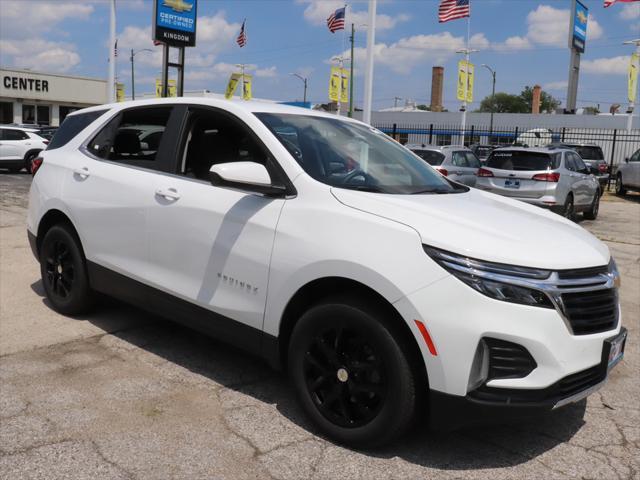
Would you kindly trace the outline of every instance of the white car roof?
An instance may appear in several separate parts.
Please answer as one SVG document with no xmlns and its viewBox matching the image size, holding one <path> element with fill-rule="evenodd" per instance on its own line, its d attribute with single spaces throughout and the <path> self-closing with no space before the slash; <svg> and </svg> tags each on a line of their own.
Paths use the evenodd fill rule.
<svg viewBox="0 0 640 480">
<path fill-rule="evenodd" d="M 233 112 L 243 111 L 251 113 L 273 113 L 315 116 L 327 118 L 338 118 L 342 120 L 357 123 L 362 123 L 357 120 L 346 117 L 337 117 L 333 114 L 314 110 L 277 103 L 254 101 L 247 101 L 239 99 L 226 100 L 226 99 L 199 97 L 172 97 L 170 98 L 160 98 L 122 102 L 102 105 L 87 108 L 76 111 L 68 115 L 70 116 L 93 111 L 97 111 L 106 109 L 117 110 L 138 106 L 149 106 L 167 104 L 189 104 L 216 107 Z"/>
<path fill-rule="evenodd" d="M 0 125 L 0 128 L 5 129 L 16 130 L 28 132 L 33 133 L 37 133 L 39 130 L 36 128 L 23 127 L 8 125 Z"/>
</svg>

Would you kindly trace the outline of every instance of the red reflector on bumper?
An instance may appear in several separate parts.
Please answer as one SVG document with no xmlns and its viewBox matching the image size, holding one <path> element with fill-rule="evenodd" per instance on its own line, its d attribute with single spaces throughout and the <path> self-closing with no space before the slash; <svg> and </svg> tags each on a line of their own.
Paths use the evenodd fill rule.
<svg viewBox="0 0 640 480">
<path fill-rule="evenodd" d="M 429 351 L 433 356 L 437 356 L 437 351 L 435 346 L 425 325 L 419 320 L 414 320 L 427 346 Z"/>
</svg>

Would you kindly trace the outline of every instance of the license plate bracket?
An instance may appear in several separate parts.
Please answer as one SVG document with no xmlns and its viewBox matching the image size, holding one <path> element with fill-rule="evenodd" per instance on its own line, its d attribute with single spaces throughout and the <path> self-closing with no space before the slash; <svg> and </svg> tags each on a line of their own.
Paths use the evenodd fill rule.
<svg viewBox="0 0 640 480">
<path fill-rule="evenodd" d="M 505 188 L 519 189 L 520 187 L 520 180 L 516 179 L 505 179 L 504 184 Z"/>
<path fill-rule="evenodd" d="M 605 347 L 608 346 L 607 367 L 607 373 L 613 368 L 623 359 L 624 355 L 624 351 L 626 343 L 627 334 L 627 330 L 623 328 L 619 334 L 614 337 L 605 340 Z"/>
</svg>

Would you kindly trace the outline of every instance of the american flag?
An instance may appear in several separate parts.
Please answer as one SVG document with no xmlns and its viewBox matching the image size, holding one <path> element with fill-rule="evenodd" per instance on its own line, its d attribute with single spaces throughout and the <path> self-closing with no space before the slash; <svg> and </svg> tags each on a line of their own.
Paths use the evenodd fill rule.
<svg viewBox="0 0 640 480">
<path fill-rule="evenodd" d="M 241 29 L 236 41 L 237 43 L 241 48 L 245 46 L 247 39 L 247 37 L 245 31 L 245 27 L 246 19 L 245 19 L 242 24 Z"/>
<path fill-rule="evenodd" d="M 344 30 L 345 26 L 345 6 L 336 10 L 328 17 L 327 21 L 327 25 L 332 34 L 333 33 L 338 30 Z"/>
<path fill-rule="evenodd" d="M 439 22 L 442 23 L 453 20 L 468 17 L 470 16 L 470 0 L 441 0 L 438 14 Z"/>
<path fill-rule="evenodd" d="M 604 8 L 606 8 L 610 6 L 619 1 L 620 2 L 633 2 L 640 1 L 640 0 L 604 0 Z"/>
</svg>

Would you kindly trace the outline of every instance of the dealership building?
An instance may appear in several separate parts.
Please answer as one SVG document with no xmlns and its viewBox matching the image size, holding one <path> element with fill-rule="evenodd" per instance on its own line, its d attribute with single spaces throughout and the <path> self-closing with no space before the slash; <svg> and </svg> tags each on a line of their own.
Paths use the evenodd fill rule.
<svg viewBox="0 0 640 480">
<path fill-rule="evenodd" d="M 103 79 L 90 78 L 32 71 L 28 70 L 0 67 L 0 124 L 30 124 L 46 126 L 58 126 L 68 114 L 78 109 L 106 103 L 107 99 L 107 81 Z"/>
</svg>

